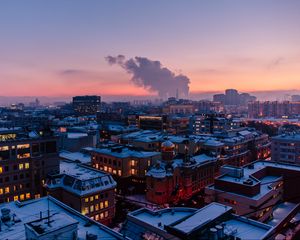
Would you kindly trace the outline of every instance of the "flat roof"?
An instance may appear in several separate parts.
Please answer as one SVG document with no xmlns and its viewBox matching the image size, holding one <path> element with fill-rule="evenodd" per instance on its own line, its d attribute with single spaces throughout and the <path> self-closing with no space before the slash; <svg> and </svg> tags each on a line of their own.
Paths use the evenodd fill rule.
<svg viewBox="0 0 300 240">
<path fill-rule="evenodd" d="M 158 152 L 150 152 L 133 150 L 126 148 L 122 147 L 120 149 L 122 150 L 118 151 L 112 151 L 111 148 L 93 148 L 93 152 L 99 153 L 107 155 L 112 156 L 119 158 L 127 158 L 131 157 L 142 158 L 147 158 L 160 155 L 162 153 Z"/>
<path fill-rule="evenodd" d="M 59 154 L 60 157 L 68 160 L 75 161 L 80 161 L 82 163 L 90 163 L 91 161 L 91 156 L 88 154 L 83 153 L 79 152 L 73 152 L 65 151 L 61 151 Z"/>
<path fill-rule="evenodd" d="M 98 239 L 125 239 L 122 235 L 97 222 L 92 220 L 73 209 L 67 206 L 54 198 L 50 197 L 44 197 L 39 199 L 26 201 L 21 203 L 19 202 L 14 202 L 4 203 L 0 205 L 0 208 L 7 208 L 11 210 L 11 214 L 16 214 L 15 218 L 17 218 L 21 221 L 13 224 L 9 226 L 2 224 L 2 230 L 0 233 L 1 239 L 11 239 L 26 240 L 25 232 L 24 224 L 30 222 L 40 219 L 40 213 L 41 211 L 43 216 L 46 216 L 49 202 L 50 214 L 66 214 L 75 221 L 78 222 L 78 239 L 86 239 L 86 234 L 87 232 L 98 236 Z"/>
<path fill-rule="evenodd" d="M 134 211 L 128 214 L 128 216 L 132 217 L 140 221 L 161 229 L 163 230 L 165 225 L 169 225 L 181 219 L 191 215 L 192 214 L 196 211 L 196 209 L 190 208 L 183 208 L 177 207 L 179 208 L 167 208 L 155 211 L 154 211 L 144 208 Z"/>
<path fill-rule="evenodd" d="M 187 234 L 207 223 L 212 221 L 226 213 L 231 211 L 232 209 L 231 207 L 221 204 L 214 202 L 200 209 L 190 216 L 182 220 L 181 220 L 177 223 L 172 224 L 172 228 L 176 229 L 183 233 Z"/>
<path fill-rule="evenodd" d="M 271 226 L 261 223 L 252 221 L 252 220 L 240 218 L 235 218 L 225 222 L 224 233 L 227 235 L 229 235 L 237 237 L 241 239 L 250 240 L 255 240 L 264 239 L 269 233 L 272 228 Z"/>
</svg>

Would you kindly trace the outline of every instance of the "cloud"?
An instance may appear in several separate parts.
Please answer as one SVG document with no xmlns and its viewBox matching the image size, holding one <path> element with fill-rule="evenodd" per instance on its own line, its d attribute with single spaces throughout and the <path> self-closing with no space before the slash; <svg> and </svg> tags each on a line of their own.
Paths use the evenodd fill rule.
<svg viewBox="0 0 300 240">
<path fill-rule="evenodd" d="M 115 56 L 117 57 L 109 56 L 105 58 L 107 62 L 112 65 L 116 64 L 120 66 L 125 69 L 128 74 L 132 75 L 131 81 L 137 86 L 142 87 L 152 92 L 157 92 L 160 97 L 164 98 L 169 97 L 176 96 L 177 90 L 180 97 L 187 97 L 189 92 L 189 86 L 190 80 L 187 76 L 180 74 L 176 74 L 167 68 L 162 65 L 160 61 L 154 61 L 144 57 L 137 57 L 126 60 L 125 56 L 121 55 Z"/>
</svg>

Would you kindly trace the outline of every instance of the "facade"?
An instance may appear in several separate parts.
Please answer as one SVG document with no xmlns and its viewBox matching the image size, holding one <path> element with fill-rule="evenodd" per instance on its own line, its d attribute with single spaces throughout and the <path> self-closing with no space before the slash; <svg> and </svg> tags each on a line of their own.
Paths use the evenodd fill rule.
<svg viewBox="0 0 300 240">
<path fill-rule="evenodd" d="M 101 97 L 99 96 L 95 96 L 77 96 L 73 97 L 73 103 L 72 101 L 74 111 L 79 114 L 82 115 L 93 115 L 98 113 L 96 112 L 100 112 L 101 104 Z"/>
<path fill-rule="evenodd" d="M 268 161 L 257 161 L 241 168 L 230 166 L 223 166 L 221 170 L 221 175 L 216 178 L 214 184 L 206 187 L 205 192 L 205 201 L 208 203 L 215 201 L 232 207 L 236 214 L 250 217 L 250 218 L 264 222 L 269 221 L 273 216 L 274 209 L 278 203 L 284 202 L 299 203 L 299 198 L 300 194 L 299 190 L 294 187 L 300 179 L 300 167 L 295 165 L 279 163 Z"/>
<path fill-rule="evenodd" d="M 218 170 L 217 159 L 204 154 L 191 157 L 185 157 L 185 159 L 174 159 L 174 149 L 175 145 L 171 141 L 167 141 L 162 144 L 162 161 L 151 167 L 147 173 L 146 182 L 146 199 L 151 202 L 157 204 L 176 203 L 182 200 L 188 200 L 194 195 L 202 190 L 209 184 L 213 183 L 215 175 Z"/>
<path fill-rule="evenodd" d="M 124 146 L 116 145 L 100 148 L 95 148 L 91 151 L 92 161 L 92 166 L 95 168 L 112 174 L 118 183 L 118 188 L 121 192 L 128 191 L 129 188 L 133 188 L 139 192 L 144 192 L 145 186 L 145 179 L 148 168 L 152 165 L 156 164 L 157 161 L 161 159 L 161 154 L 158 152 L 149 152 L 136 150 L 135 148 L 129 148 Z"/>
<path fill-rule="evenodd" d="M 271 157 L 272 161 L 281 162 L 291 163 L 296 164 L 300 164 L 300 135 L 298 132 L 297 134 L 293 133 L 288 133 L 290 134 L 284 134 L 276 136 L 272 138 L 272 149 L 271 153 L 272 153 Z"/>
<path fill-rule="evenodd" d="M 9 131 L 5 131 L 5 133 L 2 132 L 2 141 L 0 141 L 0 203 L 14 201 L 23 201 L 28 199 L 38 198 L 46 194 L 43 188 L 47 175 L 53 172 L 58 171 L 59 165 L 57 143 L 57 138 L 50 136 L 42 136 L 36 133 L 23 134 L 22 137 L 14 133 L 10 133 Z"/>
<path fill-rule="evenodd" d="M 49 194 L 65 204 L 96 221 L 100 222 L 106 225 L 109 225 L 115 215 L 115 193 L 116 183 L 110 175 L 106 173 L 78 163 L 64 160 L 60 162 L 60 174 L 51 174 L 48 178 L 45 186 Z"/>
</svg>

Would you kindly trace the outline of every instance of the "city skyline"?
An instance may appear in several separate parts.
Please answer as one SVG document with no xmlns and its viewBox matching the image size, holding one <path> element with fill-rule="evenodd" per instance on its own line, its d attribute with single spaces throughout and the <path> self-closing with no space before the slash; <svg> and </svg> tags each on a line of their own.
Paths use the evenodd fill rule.
<svg viewBox="0 0 300 240">
<path fill-rule="evenodd" d="M 105 96 L 116 96 L 139 97 L 144 96 L 157 97 L 157 91 L 150 91 L 148 87 L 138 86 L 131 81 L 131 75 L 118 66 L 110 66 L 105 59 L 109 55 L 115 56 L 121 54 L 129 58 L 142 57 L 156 61 L 176 75 L 186 75 L 189 81 L 190 97 L 221 92 L 228 88 L 235 88 L 242 92 L 256 92 L 263 95 L 281 97 L 291 91 L 296 92 L 300 89 L 299 82 L 299 73 L 300 51 L 298 43 L 300 39 L 300 32 L 297 27 L 300 16 L 297 10 L 300 6 L 300 2 L 262 1 L 241 2 L 235 1 L 202 2 L 192 1 L 188 5 L 178 1 L 154 3 L 134 1 L 130 4 L 120 1 L 114 4 L 107 1 L 91 1 L 87 4 L 80 1 L 54 1 L 43 3 L 31 0 L 25 3 L 13 1 L 2 1 L 0 9 L 1 44 L 0 49 L 0 81 L 2 86 L 0 96 L 29 96 L 68 97 L 74 95 L 99 94 Z"/>
</svg>

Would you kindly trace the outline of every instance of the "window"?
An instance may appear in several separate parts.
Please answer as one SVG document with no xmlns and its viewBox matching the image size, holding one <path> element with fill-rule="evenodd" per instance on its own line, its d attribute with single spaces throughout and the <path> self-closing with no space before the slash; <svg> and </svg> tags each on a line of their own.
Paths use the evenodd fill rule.
<svg viewBox="0 0 300 240">
<path fill-rule="evenodd" d="M 109 217 L 108 216 L 108 211 L 105 211 L 105 218 Z"/>
<path fill-rule="evenodd" d="M 108 206 L 109 205 L 107 199 L 104 203 L 106 209 Z"/>
<path fill-rule="evenodd" d="M 25 196 L 26 195 L 22 194 L 20 196 L 20 201 L 23 201 Z"/>
<path fill-rule="evenodd" d="M 3 188 L 0 188 L 0 195 L 4 194 L 3 193 Z"/>
<path fill-rule="evenodd" d="M 100 202 L 100 209 L 103 209 L 104 207 L 103 202 Z"/>
<path fill-rule="evenodd" d="M 30 193 L 26 193 L 26 199 L 30 199 Z"/>
<path fill-rule="evenodd" d="M 5 187 L 5 193 L 9 193 L 10 192 L 10 188 L 9 187 Z"/>
<path fill-rule="evenodd" d="M 94 202 L 94 197 L 92 195 L 90 198 L 91 203 L 93 200 Z"/>
<path fill-rule="evenodd" d="M 3 173 L 3 168 L 4 167 L 0 166 L 0 174 Z"/>
<path fill-rule="evenodd" d="M 29 163 L 25 163 L 25 169 L 29 169 Z"/>
<path fill-rule="evenodd" d="M 23 170 L 24 168 L 24 164 L 19 164 L 19 170 Z"/>
<path fill-rule="evenodd" d="M 90 207 L 90 211 L 91 213 L 94 212 L 94 205 L 91 205 Z"/>
<path fill-rule="evenodd" d="M 89 202 L 89 198 L 85 198 L 85 201 L 86 203 Z"/>
<path fill-rule="evenodd" d="M 18 196 L 14 196 L 14 201 L 18 201 Z"/>
</svg>

